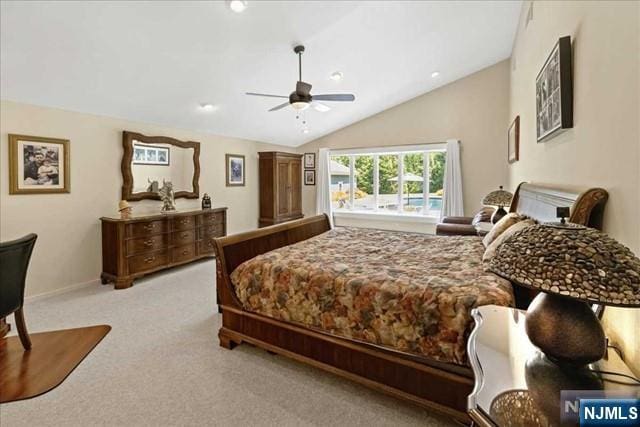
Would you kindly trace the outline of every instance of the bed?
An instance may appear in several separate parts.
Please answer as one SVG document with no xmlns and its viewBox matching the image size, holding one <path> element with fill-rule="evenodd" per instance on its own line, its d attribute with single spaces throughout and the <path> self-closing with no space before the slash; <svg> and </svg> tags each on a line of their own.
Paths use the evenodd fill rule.
<svg viewBox="0 0 640 427">
<path fill-rule="evenodd" d="M 479 237 L 436 236 L 339 227 L 331 230 L 326 216 L 320 215 L 216 240 L 217 284 L 218 301 L 222 310 L 223 325 L 219 332 L 220 345 L 230 349 L 245 342 L 337 374 L 466 422 L 466 399 L 473 386 L 473 375 L 466 363 L 465 345 L 471 322 L 470 311 L 473 307 L 489 304 L 512 305 L 514 301 L 511 283 L 484 271 L 481 261 L 483 247 Z M 601 189 L 582 189 L 523 183 L 517 189 L 510 209 L 544 221 L 555 220 L 555 207 L 571 207 L 571 221 L 600 228 L 607 192 Z"/>
</svg>

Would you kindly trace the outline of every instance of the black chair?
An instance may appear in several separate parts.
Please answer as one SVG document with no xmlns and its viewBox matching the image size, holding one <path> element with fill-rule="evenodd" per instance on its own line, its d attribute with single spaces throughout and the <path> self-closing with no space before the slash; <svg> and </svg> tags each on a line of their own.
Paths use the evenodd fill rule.
<svg viewBox="0 0 640 427">
<path fill-rule="evenodd" d="M 31 350 L 31 341 L 25 323 L 23 311 L 25 282 L 28 267 L 37 236 L 36 234 L 30 234 L 14 241 L 0 243 L 0 317 L 6 317 L 13 312 L 20 340 L 25 350 Z"/>
</svg>

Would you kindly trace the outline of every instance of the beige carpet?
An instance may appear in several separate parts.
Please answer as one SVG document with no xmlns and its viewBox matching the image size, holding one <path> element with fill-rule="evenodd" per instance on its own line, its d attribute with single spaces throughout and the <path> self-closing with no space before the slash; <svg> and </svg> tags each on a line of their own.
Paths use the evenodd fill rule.
<svg viewBox="0 0 640 427">
<path fill-rule="evenodd" d="M 27 303 L 25 311 L 28 327 L 33 332 L 109 323 L 113 328 L 101 343 L 59 387 L 44 395 L 30 400 L 0 405 L 0 423 L 1 427 L 24 426 L 85 426 L 108 425 L 118 426 L 211 425 L 266 426 L 427 426 L 454 425 L 451 421 L 434 416 L 419 408 L 373 391 L 320 370 L 244 345 L 230 351 L 218 346 L 217 333 L 221 320 L 215 305 L 215 262 L 206 261 L 139 280 L 131 289 L 114 291 L 112 286 L 97 285 Z"/>
</svg>

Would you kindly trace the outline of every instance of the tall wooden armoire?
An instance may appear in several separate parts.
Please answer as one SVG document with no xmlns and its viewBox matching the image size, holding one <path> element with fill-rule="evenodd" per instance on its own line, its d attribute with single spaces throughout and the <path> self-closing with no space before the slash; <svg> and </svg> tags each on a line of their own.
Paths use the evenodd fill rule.
<svg viewBox="0 0 640 427">
<path fill-rule="evenodd" d="M 281 152 L 259 152 L 259 177 L 260 211 L 259 226 L 262 227 L 302 218 L 302 155 L 298 154 Z"/>
</svg>

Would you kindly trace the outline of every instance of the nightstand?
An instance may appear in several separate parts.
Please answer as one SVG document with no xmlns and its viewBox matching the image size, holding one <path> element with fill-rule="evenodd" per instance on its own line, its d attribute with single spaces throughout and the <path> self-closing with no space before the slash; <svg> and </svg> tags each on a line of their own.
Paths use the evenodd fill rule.
<svg viewBox="0 0 640 427">
<path fill-rule="evenodd" d="M 561 390 L 603 390 L 608 393 L 619 393 L 640 394 L 638 387 L 619 383 L 631 381 L 620 376 L 603 375 L 587 371 L 560 367 L 549 360 L 530 342 L 524 328 L 525 311 L 497 306 L 482 306 L 471 311 L 475 326 L 469 338 L 467 351 L 475 378 L 475 386 L 468 398 L 468 409 L 470 417 L 478 426 L 539 426 L 560 425 L 561 415 Z M 589 366 L 594 370 L 617 372 L 633 376 L 616 351 L 609 347 L 605 358 Z M 579 425 L 571 422 L 567 425 Z"/>
</svg>

